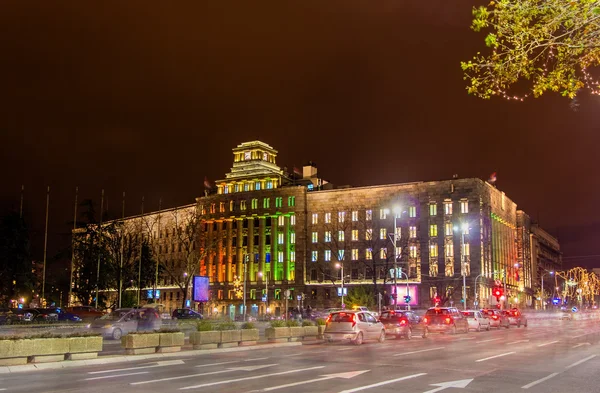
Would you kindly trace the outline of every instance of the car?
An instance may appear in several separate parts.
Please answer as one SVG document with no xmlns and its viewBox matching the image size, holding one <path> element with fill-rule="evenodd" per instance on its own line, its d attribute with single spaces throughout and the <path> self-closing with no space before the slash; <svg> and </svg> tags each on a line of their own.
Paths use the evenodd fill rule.
<svg viewBox="0 0 600 393">
<path fill-rule="evenodd" d="M 79 316 L 59 308 L 53 307 L 55 308 L 51 308 L 39 309 L 41 315 L 44 320 L 49 322 L 58 321 L 63 321 L 80 322 L 83 320 Z"/>
<path fill-rule="evenodd" d="M 14 309 L 10 310 L 14 313 L 17 322 L 33 322 L 37 317 L 40 313 L 35 309 L 29 308 L 25 308 L 27 309 Z"/>
<path fill-rule="evenodd" d="M 158 313 L 155 309 L 147 308 L 135 308 L 133 309 L 117 309 L 110 313 L 100 318 L 93 321 L 90 326 L 91 331 L 102 334 L 103 336 L 119 340 L 122 336 L 131 332 L 140 331 L 150 331 L 160 329 L 162 322 Z"/>
<path fill-rule="evenodd" d="M 326 321 L 324 336 L 325 341 L 329 342 L 342 341 L 349 341 L 356 345 L 361 345 L 365 340 L 374 339 L 380 342 L 384 342 L 386 333 L 384 325 L 379 321 L 370 312 L 356 311 L 341 311 L 331 313 Z"/>
<path fill-rule="evenodd" d="M 13 323 L 18 321 L 16 314 L 15 314 L 9 309 L 0 309 L 0 325 L 9 325 Z"/>
<path fill-rule="evenodd" d="M 355 311 L 360 311 L 369 312 L 373 315 L 377 317 L 378 315 L 378 313 L 374 311 L 368 309 L 370 308 L 363 306 L 353 306 L 352 310 L 353 309 Z"/>
<path fill-rule="evenodd" d="M 175 309 L 172 314 L 171 317 L 173 319 L 203 319 L 203 315 L 190 309 Z"/>
<path fill-rule="evenodd" d="M 499 329 L 502 327 L 509 328 L 510 324 L 507 316 L 500 312 L 500 310 L 490 309 L 481 309 L 482 314 L 487 315 L 490 321 L 490 326 Z"/>
<path fill-rule="evenodd" d="M 65 311 L 76 315 L 85 320 L 93 320 L 101 317 L 106 314 L 106 313 L 95 308 L 90 306 L 74 306 L 65 308 Z"/>
<path fill-rule="evenodd" d="M 467 310 L 462 312 L 466 318 L 469 325 L 469 329 L 475 330 L 479 332 L 483 329 L 489 331 L 491 326 L 490 319 L 485 316 L 478 310 Z"/>
<path fill-rule="evenodd" d="M 380 322 L 384 325 L 386 332 L 386 336 L 395 336 L 396 338 L 403 337 L 410 340 L 412 337 L 414 332 L 421 331 L 421 335 L 424 327 L 419 316 L 412 311 L 400 310 L 387 310 L 382 312 L 379 318 Z"/>
<path fill-rule="evenodd" d="M 526 316 L 522 314 L 520 310 L 517 308 L 512 308 L 512 309 L 504 311 L 504 312 L 508 319 L 510 325 L 515 325 L 519 328 L 522 325 L 527 328 L 527 320 Z"/>
<path fill-rule="evenodd" d="M 469 326 L 467 320 L 457 308 L 453 307 L 432 307 L 427 310 L 423 319 L 425 326 L 422 337 L 425 338 L 432 333 L 447 333 L 456 334 L 459 330 L 465 333 L 469 333 Z"/>
</svg>

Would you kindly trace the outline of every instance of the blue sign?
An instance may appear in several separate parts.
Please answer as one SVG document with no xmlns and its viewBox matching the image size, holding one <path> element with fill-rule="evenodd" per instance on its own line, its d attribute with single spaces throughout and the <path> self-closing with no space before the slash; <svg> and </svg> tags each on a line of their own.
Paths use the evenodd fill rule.
<svg viewBox="0 0 600 393">
<path fill-rule="evenodd" d="M 192 300 L 196 302 L 207 302 L 209 299 L 209 280 L 207 276 L 193 276 L 193 283 Z"/>
<path fill-rule="evenodd" d="M 338 287 L 337 289 L 337 293 L 341 298 L 342 294 L 342 288 Z M 347 287 L 344 287 L 343 290 L 343 295 L 346 296 L 347 296 Z"/>
<path fill-rule="evenodd" d="M 267 302 L 267 297 L 268 296 L 264 295 L 262 297 L 262 302 Z"/>
<path fill-rule="evenodd" d="M 147 290 L 147 297 L 148 299 L 152 299 L 154 297 L 152 296 L 154 291 L 151 289 L 149 290 Z M 157 289 L 155 299 L 160 299 L 160 291 L 161 290 Z"/>
<path fill-rule="evenodd" d="M 190 307 L 191 303 L 189 299 L 187 299 L 186 302 L 186 307 Z"/>
<path fill-rule="evenodd" d="M 560 298 L 554 298 L 552 301 L 552 302 L 554 305 L 558 305 L 560 301 Z"/>
<path fill-rule="evenodd" d="M 578 311 L 578 308 L 574 306 L 575 307 L 572 307 L 571 311 L 575 313 L 576 312 Z"/>
</svg>

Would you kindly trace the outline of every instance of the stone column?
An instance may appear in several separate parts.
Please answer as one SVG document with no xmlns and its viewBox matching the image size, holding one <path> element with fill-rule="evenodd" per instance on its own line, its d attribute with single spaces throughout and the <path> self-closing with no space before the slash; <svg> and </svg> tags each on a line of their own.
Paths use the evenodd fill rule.
<svg viewBox="0 0 600 393">
<path fill-rule="evenodd" d="M 217 237 L 218 235 L 217 244 L 217 274 L 216 274 L 218 282 L 224 282 L 223 265 L 224 260 L 223 233 L 223 220 L 218 220 L 217 223 Z"/>
<path fill-rule="evenodd" d="M 271 276 L 274 281 L 280 281 L 283 279 L 279 276 L 278 263 L 278 242 L 277 244 L 278 238 L 278 221 L 276 216 L 270 216 L 271 222 L 271 272 L 272 272 Z"/>
<path fill-rule="evenodd" d="M 243 227 L 244 219 L 237 219 L 236 221 L 237 229 L 236 227 L 237 232 L 236 249 L 236 270 L 235 275 L 240 276 L 242 271 L 243 257 Z"/>
<path fill-rule="evenodd" d="M 266 217 L 259 217 L 259 271 L 263 273 L 262 281 L 266 280 L 265 279 L 265 275 L 267 274 L 266 269 L 266 265 L 265 260 L 266 258 L 265 253 L 266 231 Z"/>
<path fill-rule="evenodd" d="M 246 272 L 246 277 L 248 282 L 252 281 L 254 264 L 254 245 L 255 247 L 254 240 L 255 231 L 254 224 L 254 218 L 250 217 L 248 223 L 248 242 L 247 253 L 248 255 L 246 267 L 247 271 Z"/>
<path fill-rule="evenodd" d="M 214 266 L 214 247 L 212 246 L 213 242 L 214 236 L 213 225 L 214 227 L 214 221 L 207 221 L 208 233 L 207 235 L 208 239 L 208 243 L 212 247 L 208 251 L 206 259 L 207 263 L 207 274 L 209 278 L 209 282 L 216 282 L 216 276 L 213 272 Z"/>
<path fill-rule="evenodd" d="M 285 215 L 284 222 L 284 227 L 283 231 L 284 235 L 284 240 L 283 249 L 284 253 L 283 272 L 283 280 L 289 280 L 290 278 L 289 269 L 290 265 L 289 256 L 289 250 L 290 246 L 289 243 L 290 221 L 290 217 Z"/>
<path fill-rule="evenodd" d="M 233 224 L 233 220 L 228 220 L 226 225 L 227 225 L 226 231 L 227 235 L 226 240 L 226 276 L 225 281 L 229 283 L 233 281 L 232 276 L 232 271 L 233 253 L 232 244 Z"/>
</svg>

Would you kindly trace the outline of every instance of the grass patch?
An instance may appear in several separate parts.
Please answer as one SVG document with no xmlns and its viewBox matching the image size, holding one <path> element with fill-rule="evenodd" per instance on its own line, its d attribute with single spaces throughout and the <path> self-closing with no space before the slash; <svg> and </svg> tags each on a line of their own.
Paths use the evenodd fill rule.
<svg viewBox="0 0 600 393">
<path fill-rule="evenodd" d="M 224 322 L 217 324 L 215 331 L 216 330 L 220 331 L 231 330 L 237 330 L 237 327 L 235 323 L 233 322 Z"/>
<path fill-rule="evenodd" d="M 308 326 L 315 326 L 315 325 L 312 321 L 308 320 L 304 320 L 302 323 L 302 325 L 303 327 Z"/>
<path fill-rule="evenodd" d="M 286 327 L 286 321 L 282 320 L 274 320 L 270 322 L 270 326 L 274 328 L 281 327 Z"/>
<path fill-rule="evenodd" d="M 299 327 L 300 325 L 300 323 L 296 320 L 288 320 L 286 325 L 289 327 Z"/>
<path fill-rule="evenodd" d="M 319 326 L 323 326 L 326 325 L 326 320 L 322 318 L 317 318 L 316 320 L 316 324 Z"/>
<path fill-rule="evenodd" d="M 250 329 L 254 329 L 256 328 L 254 324 L 255 323 L 250 322 L 246 322 L 241 325 L 241 329 L 247 330 Z"/>
<path fill-rule="evenodd" d="M 196 330 L 199 331 L 211 331 L 215 330 L 213 324 L 210 323 L 210 322 L 202 320 L 201 320 L 197 322 L 196 326 Z"/>
</svg>

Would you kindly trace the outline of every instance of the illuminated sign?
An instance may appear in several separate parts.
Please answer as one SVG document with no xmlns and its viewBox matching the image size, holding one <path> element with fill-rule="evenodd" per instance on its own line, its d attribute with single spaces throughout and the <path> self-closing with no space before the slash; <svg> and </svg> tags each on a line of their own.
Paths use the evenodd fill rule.
<svg viewBox="0 0 600 393">
<path fill-rule="evenodd" d="M 209 299 L 209 280 L 207 276 L 193 276 L 193 293 L 192 300 L 196 302 L 207 302 Z"/>
<path fill-rule="evenodd" d="M 154 297 L 152 296 L 154 291 L 151 289 L 149 290 L 147 290 L 147 297 L 148 299 L 152 299 Z M 155 299 L 160 299 L 160 291 L 161 290 L 157 289 Z"/>
</svg>

